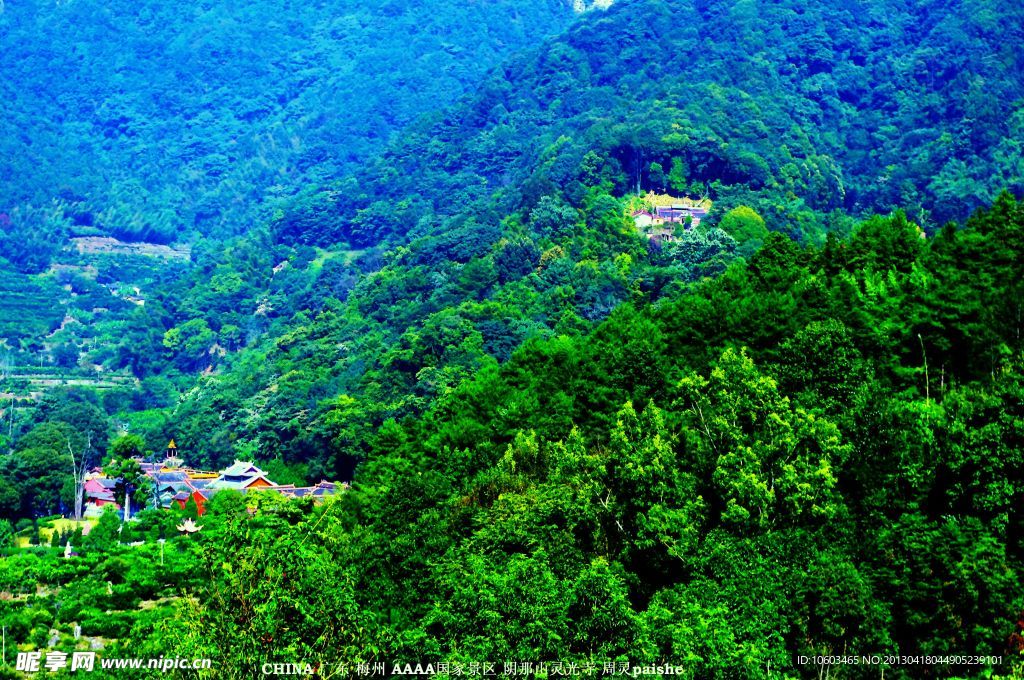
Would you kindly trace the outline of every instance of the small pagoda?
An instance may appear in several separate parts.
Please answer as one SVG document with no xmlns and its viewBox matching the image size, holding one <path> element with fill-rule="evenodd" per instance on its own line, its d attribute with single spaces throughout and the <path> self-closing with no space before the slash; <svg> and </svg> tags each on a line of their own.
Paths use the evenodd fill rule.
<svg viewBox="0 0 1024 680">
<path fill-rule="evenodd" d="M 173 470 L 182 467 L 184 463 L 183 459 L 178 456 L 178 448 L 173 438 L 172 437 L 167 446 L 167 454 L 163 463 L 163 467 L 166 469 Z"/>
</svg>

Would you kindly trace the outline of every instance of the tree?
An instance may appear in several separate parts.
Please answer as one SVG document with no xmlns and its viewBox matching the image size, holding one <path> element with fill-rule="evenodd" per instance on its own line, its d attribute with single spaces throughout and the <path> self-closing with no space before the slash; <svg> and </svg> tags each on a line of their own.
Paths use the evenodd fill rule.
<svg viewBox="0 0 1024 680">
<path fill-rule="evenodd" d="M 124 509 L 124 520 L 126 521 L 131 518 L 131 508 L 133 502 L 140 506 L 144 504 L 149 497 L 151 482 L 143 472 L 139 461 L 133 458 L 114 457 L 110 459 L 103 469 L 104 474 L 109 478 L 116 480 L 115 491 L 115 497 Z"/>
<path fill-rule="evenodd" d="M 108 505 L 104 509 L 96 525 L 90 531 L 86 538 L 86 542 L 88 546 L 100 549 L 109 549 L 120 540 L 122 523 L 115 508 Z"/>
<path fill-rule="evenodd" d="M 867 391 L 874 379 L 866 363 L 854 343 L 848 328 L 841 321 L 831 319 L 821 322 L 812 322 L 782 344 L 777 369 L 780 387 L 804 408 L 819 410 L 830 415 L 854 411 L 867 400 Z"/>
<path fill-rule="evenodd" d="M 10 479 L 5 476 L 11 471 L 0 466 L 6 475 L 0 478 L 0 518 L 11 519 L 16 519 L 20 515 L 19 510 L 21 506 L 21 499 L 18 486 Z"/>
<path fill-rule="evenodd" d="M 595 558 L 578 576 L 566 595 L 568 601 L 567 616 L 570 623 L 569 650 L 590 659 L 613 659 L 626 658 L 647 648 L 646 631 L 629 598 L 628 577 L 619 564 L 610 564 L 603 558 Z"/>
<path fill-rule="evenodd" d="M 762 531 L 781 524 L 812 523 L 834 516 L 842 503 L 835 490 L 840 468 L 850 451 L 835 425 L 800 408 L 794 408 L 787 397 L 779 393 L 776 381 L 760 372 L 745 352 L 728 349 L 723 353 L 707 379 L 692 374 L 680 381 L 681 405 L 686 409 L 685 422 L 697 464 L 708 476 L 725 524 L 746 531 Z"/>
<path fill-rule="evenodd" d="M 164 334 L 163 345 L 170 351 L 181 368 L 191 370 L 201 367 L 210 361 L 210 350 L 218 338 L 204 319 L 191 319 L 183 324 L 170 329 Z"/>
<path fill-rule="evenodd" d="M 679 271 L 672 274 L 688 281 L 698 281 L 705 278 L 712 278 L 722 273 L 730 262 L 734 261 L 737 244 L 733 238 L 720 229 L 685 229 L 679 236 L 678 240 L 667 244 L 664 249 L 666 255 L 679 265 Z"/>
<path fill-rule="evenodd" d="M 218 540 L 205 544 L 198 567 L 206 580 L 200 598 L 184 598 L 178 612 L 184 624 L 172 645 L 179 656 L 212 658 L 225 678 L 247 678 L 251 668 L 270 662 L 289 662 L 298 658 L 322 668 L 324 677 L 332 677 L 339 659 L 356 664 L 374 656 L 388 630 L 372 624 L 370 612 L 358 606 L 346 540 L 329 505 L 288 519 L 271 509 L 260 510 L 254 517 L 248 517 L 243 504 L 240 517 L 233 521 L 238 509 L 224 516 L 221 508 L 204 516 L 203 522 L 216 531 Z"/>
<path fill-rule="evenodd" d="M 741 205 L 724 214 L 718 226 L 738 243 L 738 253 L 744 257 L 749 257 L 760 247 L 769 233 L 764 220 L 753 208 Z"/>
<path fill-rule="evenodd" d="M 560 238 L 570 231 L 579 220 L 579 215 L 576 210 L 562 202 L 558 198 L 551 196 L 543 196 L 537 205 L 530 213 L 530 222 L 535 233 L 542 238 Z"/>
<path fill-rule="evenodd" d="M 680 466 L 661 411 L 650 403 L 639 416 L 628 401 L 619 412 L 610 439 L 607 465 L 610 496 L 604 501 L 612 500 L 621 544 L 627 557 L 650 562 L 654 553 L 658 561 L 650 565 L 650 575 L 663 570 L 657 567 L 666 561 L 662 551 L 677 565 L 679 560 L 686 564 L 690 555 L 697 545 L 706 513 L 705 503 L 698 490 L 697 480 Z M 647 588 L 660 584 L 648 583 Z"/>
<path fill-rule="evenodd" d="M 90 468 L 89 463 L 89 455 L 92 451 L 91 440 L 91 436 L 87 436 L 85 444 L 76 459 L 75 453 L 70 440 L 67 443 L 67 450 L 71 459 L 72 469 L 72 477 L 74 485 L 74 517 L 77 522 L 82 519 L 82 512 L 84 500 L 84 492 L 85 478 L 87 473 Z"/>
<path fill-rule="evenodd" d="M 8 548 L 13 544 L 15 532 L 14 528 L 9 521 L 5 519 L 0 521 L 0 549 Z"/>
<path fill-rule="evenodd" d="M 68 369 L 76 367 L 80 356 L 79 348 L 74 343 L 62 343 L 55 346 L 51 351 L 54 362 L 58 367 Z"/>
<path fill-rule="evenodd" d="M 19 443 L 19 447 L 13 455 L 0 461 L 0 469 L 6 468 L 5 472 L 16 488 L 21 500 L 20 516 L 41 516 L 63 512 L 63 508 L 74 503 L 74 487 L 78 466 L 66 464 L 69 447 L 87 454 L 88 450 L 88 439 L 81 437 L 69 424 L 62 422 L 47 422 L 33 428 Z"/>
<path fill-rule="evenodd" d="M 109 446 L 107 453 L 113 458 L 140 458 L 144 456 L 146 444 L 142 436 L 132 433 L 124 433 L 112 441 Z"/>
<path fill-rule="evenodd" d="M 666 176 L 662 165 L 656 161 L 649 164 L 648 175 L 651 186 L 658 191 L 663 191 L 667 183 Z"/>
</svg>

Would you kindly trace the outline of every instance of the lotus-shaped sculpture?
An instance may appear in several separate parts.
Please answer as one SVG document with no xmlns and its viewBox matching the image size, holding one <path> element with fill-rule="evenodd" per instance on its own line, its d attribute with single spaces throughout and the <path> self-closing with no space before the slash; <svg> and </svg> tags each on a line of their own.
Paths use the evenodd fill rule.
<svg viewBox="0 0 1024 680">
<path fill-rule="evenodd" d="M 182 524 L 177 525 L 178 530 L 184 533 L 191 534 L 200 531 L 203 527 L 200 525 L 196 525 L 195 521 L 191 518 L 186 518 Z"/>
</svg>

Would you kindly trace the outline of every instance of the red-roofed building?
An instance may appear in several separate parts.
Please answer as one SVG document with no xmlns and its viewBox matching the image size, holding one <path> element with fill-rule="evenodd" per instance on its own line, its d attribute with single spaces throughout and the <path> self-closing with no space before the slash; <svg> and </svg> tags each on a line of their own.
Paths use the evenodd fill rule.
<svg viewBox="0 0 1024 680">
<path fill-rule="evenodd" d="M 173 498 L 172 501 L 178 508 L 184 510 L 190 500 L 195 501 L 198 516 L 203 516 L 206 511 L 205 505 L 212 493 L 205 490 L 195 489 L 179 491 Z"/>
<path fill-rule="evenodd" d="M 102 507 L 106 505 L 112 505 L 119 507 L 115 500 L 114 493 L 116 481 L 102 477 L 93 477 L 85 481 L 83 486 L 85 499 L 87 504 L 92 504 L 98 507 Z"/>
</svg>

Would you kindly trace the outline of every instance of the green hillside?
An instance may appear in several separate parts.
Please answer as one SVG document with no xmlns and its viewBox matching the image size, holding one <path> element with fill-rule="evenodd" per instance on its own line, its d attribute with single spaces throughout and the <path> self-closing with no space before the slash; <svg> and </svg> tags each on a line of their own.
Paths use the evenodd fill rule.
<svg viewBox="0 0 1024 680">
<path fill-rule="evenodd" d="M 419 411 L 488 361 L 504 359 L 528 338 L 585 332 L 622 303 L 654 300 L 721 270 L 737 255 L 755 251 L 762 237 L 734 226 L 749 205 L 771 229 L 808 242 L 823 243 L 826 232 L 848 233 L 860 211 L 905 207 L 931 233 L 939 216 L 963 218 L 1008 181 L 1020 156 L 996 151 L 1016 142 L 1010 131 L 1021 72 L 1018 51 L 1006 52 L 998 34 L 970 29 L 987 43 L 970 48 L 949 38 L 964 7 L 905 7 L 873 25 L 863 15 L 778 3 L 756 4 L 748 27 L 736 28 L 736 16 L 685 3 L 625 2 L 584 19 L 563 37 L 508 62 L 470 98 L 444 115 L 420 121 L 365 169 L 291 205 L 270 222 L 270 243 L 250 237 L 211 259 L 191 290 L 168 296 L 167 309 L 193 345 L 174 359 L 180 370 L 207 366 L 203 353 L 223 325 L 254 328 L 247 351 L 223 360 L 233 368 L 210 380 L 217 390 L 195 390 L 177 413 L 184 427 L 195 428 L 198 450 L 217 463 L 231 458 L 233 437 L 257 442 L 261 450 L 296 461 L 337 461 L 329 419 L 341 418 L 359 434 L 341 447 L 344 454 L 362 455 L 366 426 Z M 935 194 L 936 176 L 951 157 L 909 135 L 912 129 L 936 139 L 974 122 L 967 112 L 973 96 L 963 79 L 908 81 L 899 93 L 879 74 L 908 66 L 904 52 L 920 56 L 936 50 L 968 68 L 993 74 L 990 87 L 1006 93 L 992 104 L 992 144 L 962 149 L 961 159 L 987 175 L 975 198 L 949 203 Z M 651 247 L 626 218 L 638 185 L 640 189 L 711 197 L 715 204 L 702 228 L 664 249 Z M 365 248 L 361 257 L 347 266 L 311 267 L 308 245 Z M 809 77 L 857 93 L 833 101 L 805 88 Z M 798 50 L 810 22 L 821 29 L 822 54 Z M 896 122 L 891 143 L 871 142 L 883 115 Z M 893 144 L 921 157 L 886 170 Z M 919 179 L 892 193 L 885 173 L 914 173 Z M 235 271 L 245 283 L 229 288 L 197 284 Z M 938 97 L 949 103 L 942 117 L 921 109 Z M 751 76 L 750 60 L 775 70 L 773 78 Z M 899 35 L 902 52 L 872 48 Z M 336 406 L 338 394 L 356 399 L 355 411 Z M 1019 11 L 1002 14 L 1006 26 L 1021 26 Z M 755 35 L 758 26 L 772 26 L 773 41 Z M 223 438 L 198 437 L 225 423 Z M 290 268 L 269 276 L 270 269 L 288 261 Z M 864 65 L 850 73 L 851 54 Z M 351 462 L 334 462 L 345 475 Z"/>
<path fill-rule="evenodd" d="M 700 3 L 633 0 L 573 26 L 563 38 L 507 62 L 464 106 L 415 126 L 365 172 L 278 225 L 282 240 L 373 242 L 422 222 L 433 213 L 452 215 L 470 202 L 498 192 L 504 211 L 535 204 L 545 194 L 559 194 L 579 203 L 578 175 L 583 161 L 620 195 L 640 187 L 710 195 L 724 208 L 747 202 L 773 217 L 774 229 L 813 236 L 822 214 L 838 209 L 856 214 L 904 208 L 931 230 L 951 219 L 962 220 L 1006 188 L 1021 191 L 1022 55 L 1005 36 L 1018 35 L 1024 22 L 1019 6 L 984 12 L 969 1 L 894 5 L 885 1 L 861 2 L 846 8 L 799 2 Z M 388 219 L 380 199 L 408 201 L 415 219 Z M 326 215 L 307 228 L 312 210 Z"/>
<path fill-rule="evenodd" d="M 117 168 L 147 189 L 129 192 L 135 247 L 105 240 L 107 190 L 74 189 L 50 208 L 6 212 L 0 248 L 34 276 L 8 277 L 11 309 L 27 319 L 9 331 L 45 364 L 16 375 L 55 383 L 0 412 L 0 624 L 25 648 L 71 650 L 101 640 L 104 654 L 214 660 L 216 671 L 185 676 L 250 679 L 273 663 L 307 663 L 328 678 L 432 663 L 436 675 L 550 676 L 627 674 L 633 677 L 738 678 L 1016 678 L 1024 671 L 1024 314 L 1024 7 L 977 0 L 858 0 L 840 7 L 796 0 L 622 0 L 569 21 L 570 3 L 389 3 L 342 18 L 334 5 L 138 9 L 136 44 L 147 22 L 165 22 L 183 35 L 152 63 L 124 60 L 154 84 L 121 93 L 138 116 L 117 117 L 104 134 L 137 150 L 144 163 Z M 166 509 L 139 509 L 153 494 L 138 458 L 161 459 L 171 437 L 189 466 L 213 471 L 251 460 L 287 483 L 350 482 L 325 502 L 267 492 L 218 492 L 201 510 L 195 498 Z M 320 115 L 281 157 L 288 167 L 217 155 L 202 134 L 159 129 L 169 119 L 243 140 L 238 130 L 293 130 L 298 109 Z M 104 513 L 87 536 L 51 527 L 75 503 L 71 467 L 103 464 L 116 500 L 136 504 L 135 522 Z M 75 323 L 39 340 L 44 311 L 29 285 L 59 289 Z M 62 384 L 61 361 L 91 375 L 93 386 Z M 21 41 L 13 49 L 41 65 L 51 49 Z M 191 31 L 202 11 L 220 20 L 209 37 Z M 272 60 L 276 41 L 311 59 Z M 61 4 L 54 16 L 84 18 L 88 5 Z M 481 19 L 456 37 L 459 12 Z M 28 232 L 47 247 L 18 249 Z M 148 147 L 153 128 L 172 142 Z M 361 83 L 336 101 L 324 93 Z M 230 52 L 211 46 L 234 35 Z"/>
<path fill-rule="evenodd" d="M 48 281 L 24 275 L 0 266 L 0 337 L 10 342 L 20 339 L 35 339 L 48 334 L 58 326 L 64 314 L 60 302 L 63 291 Z"/>
<path fill-rule="evenodd" d="M 0 212 L 13 216 L 23 238 L 41 237 L 24 218 L 24 212 L 49 206 L 55 198 L 65 205 L 71 229 L 92 228 L 123 239 L 166 243 L 208 235 L 223 237 L 244 232 L 282 198 L 361 163 L 405 125 L 424 112 L 444 106 L 474 86 L 481 73 L 507 55 L 560 31 L 576 16 L 566 0 L 429 3 L 393 0 L 385 4 L 356 0 L 304 3 L 280 0 L 245 5 L 210 2 L 183 7 L 166 3 L 80 0 L 59 4 L 31 0 L 7 4 L 0 14 L 0 45 L 6 64 L 0 87 L 9 122 L 0 133 L 0 153 L 11 165 L 0 176 Z"/>
</svg>

